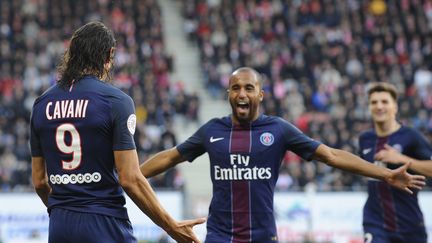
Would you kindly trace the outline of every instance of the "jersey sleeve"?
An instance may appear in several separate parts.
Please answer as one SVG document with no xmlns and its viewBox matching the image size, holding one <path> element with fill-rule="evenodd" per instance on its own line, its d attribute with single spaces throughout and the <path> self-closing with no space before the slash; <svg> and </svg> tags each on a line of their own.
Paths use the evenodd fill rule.
<svg viewBox="0 0 432 243">
<path fill-rule="evenodd" d="M 43 154 L 40 142 L 39 136 L 34 125 L 34 116 L 35 108 L 34 106 L 31 114 L 30 125 L 30 142 L 31 156 L 34 157 L 38 157 L 43 156 Z"/>
<path fill-rule="evenodd" d="M 136 120 L 135 109 L 134 104 L 131 98 L 125 94 L 123 94 L 118 98 L 114 99 L 112 106 L 113 128 L 113 150 L 128 150 L 136 148 L 133 136 L 135 132 L 136 124 Z"/>
<path fill-rule="evenodd" d="M 282 119 L 280 119 L 281 130 L 284 136 L 286 149 L 291 151 L 295 153 L 301 157 L 306 160 L 311 160 L 313 155 L 318 147 L 321 143 L 313 139 L 306 135 L 302 132 L 296 127 L 290 123 Z"/>
<path fill-rule="evenodd" d="M 414 150 L 413 152 L 415 153 L 413 157 L 420 160 L 431 160 L 432 158 L 432 147 L 430 143 L 421 133 L 416 130 L 413 130 L 413 136 L 414 136 L 413 140 L 415 141 L 415 145 L 413 146 Z"/>
<path fill-rule="evenodd" d="M 195 133 L 184 142 L 180 144 L 176 147 L 177 149 L 183 157 L 184 158 L 190 162 L 191 162 L 196 158 L 205 153 L 206 151 L 204 144 L 204 136 L 206 128 L 208 123 L 199 128 Z"/>
</svg>

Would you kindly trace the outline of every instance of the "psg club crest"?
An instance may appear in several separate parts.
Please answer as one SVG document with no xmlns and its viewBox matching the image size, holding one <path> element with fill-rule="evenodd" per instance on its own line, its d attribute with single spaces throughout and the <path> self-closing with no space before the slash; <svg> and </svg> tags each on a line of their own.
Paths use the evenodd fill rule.
<svg viewBox="0 0 432 243">
<path fill-rule="evenodd" d="M 262 134 L 261 133 L 260 140 L 260 141 L 263 145 L 268 146 L 272 145 L 274 141 L 274 137 L 273 134 L 269 133 L 270 132 L 266 132 Z"/>
<path fill-rule="evenodd" d="M 395 144 L 391 146 L 398 151 L 400 153 L 402 153 L 402 145 L 400 144 Z"/>
</svg>

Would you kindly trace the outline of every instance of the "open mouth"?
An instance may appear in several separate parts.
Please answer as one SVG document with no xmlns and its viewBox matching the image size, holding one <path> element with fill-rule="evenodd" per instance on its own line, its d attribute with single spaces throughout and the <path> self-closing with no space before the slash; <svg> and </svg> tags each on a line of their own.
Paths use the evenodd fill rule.
<svg viewBox="0 0 432 243">
<path fill-rule="evenodd" d="M 240 102 L 237 102 L 236 106 L 238 111 L 242 112 L 246 112 L 248 111 L 250 106 L 248 102 L 242 101 L 238 101 Z"/>
</svg>

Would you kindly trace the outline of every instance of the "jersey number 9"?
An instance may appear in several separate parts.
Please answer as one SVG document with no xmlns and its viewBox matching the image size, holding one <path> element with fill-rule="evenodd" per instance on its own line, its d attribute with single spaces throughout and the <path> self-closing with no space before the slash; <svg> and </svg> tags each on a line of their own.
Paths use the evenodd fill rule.
<svg viewBox="0 0 432 243">
<path fill-rule="evenodd" d="M 80 165 L 82 157 L 81 142 L 80 135 L 75 126 L 69 123 L 65 123 L 57 127 L 56 136 L 55 136 L 58 149 L 63 153 L 72 155 L 72 159 L 68 161 L 62 160 L 62 168 L 66 170 L 72 170 L 76 169 Z M 66 144 L 65 139 L 65 134 L 68 132 L 71 136 L 71 140 L 70 144 Z"/>
</svg>

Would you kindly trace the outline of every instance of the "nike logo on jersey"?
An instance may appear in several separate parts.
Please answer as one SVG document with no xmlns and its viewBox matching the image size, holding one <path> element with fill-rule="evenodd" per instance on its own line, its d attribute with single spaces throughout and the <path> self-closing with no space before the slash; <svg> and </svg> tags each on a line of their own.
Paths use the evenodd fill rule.
<svg viewBox="0 0 432 243">
<path fill-rule="evenodd" d="M 212 135 L 210 138 L 210 143 L 212 143 L 225 139 L 223 137 L 215 138 L 214 139 Z"/>
<path fill-rule="evenodd" d="M 370 151 L 371 153 L 372 148 L 366 148 L 368 149 L 363 149 L 363 154 L 365 155 L 369 153 Z"/>
</svg>

